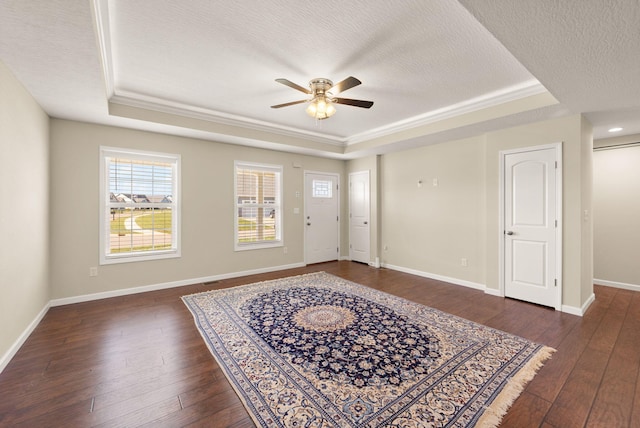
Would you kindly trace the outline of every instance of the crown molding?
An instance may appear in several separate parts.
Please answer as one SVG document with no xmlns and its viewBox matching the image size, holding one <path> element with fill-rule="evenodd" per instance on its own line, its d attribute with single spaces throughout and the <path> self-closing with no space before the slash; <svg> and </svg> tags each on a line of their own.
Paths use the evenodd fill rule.
<svg viewBox="0 0 640 428">
<path fill-rule="evenodd" d="M 242 116 L 230 114 L 161 98 L 119 88 L 115 85 L 114 56 L 111 40 L 108 4 L 108 0 L 93 0 L 92 4 L 96 34 L 103 71 L 107 100 L 111 103 L 176 115 L 215 123 L 282 135 L 330 145 L 344 147 L 347 140 L 344 138 L 266 122 Z"/>
<path fill-rule="evenodd" d="M 96 39 L 99 50 L 99 54 L 103 71 L 106 95 L 109 100 L 114 94 L 115 85 L 113 75 L 113 62 L 110 32 L 110 23 L 108 9 L 108 4 L 106 0 L 92 0 L 91 4 L 94 27 L 96 30 Z"/>
<path fill-rule="evenodd" d="M 270 123 L 254 119 L 190 105 L 121 89 L 116 89 L 114 94 L 108 102 L 143 109 L 156 111 L 173 115 L 182 116 L 194 119 L 207 121 L 219 124 L 254 130 L 262 132 L 268 132 L 291 137 L 309 140 L 314 142 L 342 147 L 346 145 L 346 140 L 342 138 Z"/>
<path fill-rule="evenodd" d="M 455 104 L 427 112 L 423 114 L 389 124 L 348 138 L 346 144 L 349 145 L 361 143 L 370 140 L 407 130 L 430 124 L 499 105 L 505 103 L 548 92 L 545 87 L 536 80 L 531 80 L 496 91 Z"/>
</svg>

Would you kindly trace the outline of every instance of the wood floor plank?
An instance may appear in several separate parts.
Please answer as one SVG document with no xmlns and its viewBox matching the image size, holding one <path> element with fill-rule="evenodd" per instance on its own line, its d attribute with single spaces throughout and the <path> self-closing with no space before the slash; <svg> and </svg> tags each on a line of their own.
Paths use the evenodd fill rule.
<svg viewBox="0 0 640 428">
<path fill-rule="evenodd" d="M 502 427 L 529 427 L 640 426 L 640 293 L 599 286 L 594 287 L 596 300 L 583 318 L 521 302 L 488 295 L 481 291 L 387 269 L 377 269 L 351 262 L 331 262 L 322 264 L 219 281 L 52 308 L 0 375 L 0 426 L 48 427 L 59 426 L 133 426 L 254 427 L 253 422 L 196 329 L 191 314 L 179 298 L 183 295 L 312 272 L 323 271 L 556 348 L 556 352 L 528 385 L 502 421 Z"/>
<path fill-rule="evenodd" d="M 517 428 L 530 426 L 531 422 L 543 420 L 548 411 L 551 406 L 551 403 L 525 391 L 524 391 L 514 403 L 508 413 L 503 419 L 501 423 L 501 427 L 512 427 Z"/>
<path fill-rule="evenodd" d="M 634 401 L 630 418 L 630 422 L 629 427 L 640 427 L 640 374 L 636 381 L 636 385 L 635 392 Z"/>
<path fill-rule="evenodd" d="M 640 354 L 638 346 L 638 337 L 640 333 L 640 295 L 636 293 L 621 293 L 621 295 L 629 297 L 629 309 L 626 313 L 625 321 L 618 336 L 603 378 L 602 385 L 599 389 L 586 425 L 590 427 L 611 426 L 631 426 L 631 419 L 634 403 L 634 395 L 636 388 L 636 380 L 640 372 Z"/>
<path fill-rule="evenodd" d="M 585 426 L 597 394 L 602 389 L 604 373 L 609 362 L 613 348 L 617 340 L 624 321 L 629 304 L 629 296 L 625 293 L 617 292 L 597 327 L 588 344 L 575 366 L 557 398 L 555 400 L 545 420 L 553 425 L 571 427 L 581 427 Z"/>
<path fill-rule="evenodd" d="M 555 426 L 568 428 L 585 426 L 595 395 L 598 390 L 604 369 L 609 357 L 609 353 L 599 351 L 584 352 L 578 361 L 570 376 L 546 416 L 545 421 Z"/>
<path fill-rule="evenodd" d="M 582 318 L 574 317 L 579 320 L 561 342 L 555 345 L 550 341 L 550 345 L 558 350 L 526 388 L 527 391 L 551 402 L 555 401 L 557 397 L 596 331 L 607 311 L 614 294 L 606 290 L 598 289 L 598 295 L 603 292 L 603 299 L 598 298 L 589 310 L 588 315 Z M 560 325 L 550 328 L 562 328 Z M 547 343 L 542 338 L 540 343 Z M 564 315 L 561 320 L 568 316 Z"/>
<path fill-rule="evenodd" d="M 96 425 L 91 425 L 101 428 L 124 428 L 140 426 L 150 420 L 156 419 L 163 416 L 180 410 L 180 403 L 178 397 L 174 396 L 154 403 L 145 407 L 136 409 L 122 416 L 118 416 Z"/>
</svg>

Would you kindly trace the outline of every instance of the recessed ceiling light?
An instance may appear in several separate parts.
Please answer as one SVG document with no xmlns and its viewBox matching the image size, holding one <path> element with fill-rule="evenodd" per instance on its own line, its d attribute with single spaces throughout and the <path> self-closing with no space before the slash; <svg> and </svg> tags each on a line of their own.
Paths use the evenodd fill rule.
<svg viewBox="0 0 640 428">
<path fill-rule="evenodd" d="M 620 127 L 613 127 L 608 130 L 608 132 L 613 133 L 618 132 L 624 129 Z"/>
</svg>

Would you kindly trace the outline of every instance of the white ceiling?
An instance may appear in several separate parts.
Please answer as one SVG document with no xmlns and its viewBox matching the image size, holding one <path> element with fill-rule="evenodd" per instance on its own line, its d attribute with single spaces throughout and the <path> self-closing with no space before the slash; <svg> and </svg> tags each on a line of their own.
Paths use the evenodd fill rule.
<svg viewBox="0 0 640 428">
<path fill-rule="evenodd" d="M 309 2 L 290 0 L 252 1 L 192 0 L 179 2 L 152 0 L 0 0 L 0 57 L 50 116 L 168 133 L 225 142 L 341 158 L 350 158 L 468 136 L 494 129 L 581 112 L 593 123 L 595 139 L 609 136 L 605 130 L 615 125 L 624 127 L 624 134 L 640 134 L 640 47 L 640 6 L 637 0 L 490 1 L 408 0 L 394 2 L 365 0 Z M 364 82 L 340 96 L 375 101 L 370 110 L 338 104 L 336 116 L 317 122 L 306 115 L 303 104 L 272 110 L 272 105 L 306 98 L 303 94 L 274 81 L 284 77 L 305 87 L 311 78 L 324 77 L 336 82 L 353 75 Z"/>
</svg>

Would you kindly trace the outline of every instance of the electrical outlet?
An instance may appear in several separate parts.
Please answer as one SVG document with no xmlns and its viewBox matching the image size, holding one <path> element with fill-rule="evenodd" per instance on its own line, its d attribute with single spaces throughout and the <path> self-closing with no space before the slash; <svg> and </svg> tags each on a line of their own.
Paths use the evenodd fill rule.
<svg viewBox="0 0 640 428">
<path fill-rule="evenodd" d="M 463 267 L 467 267 L 468 265 L 468 263 L 467 258 L 461 258 L 461 266 Z"/>
<path fill-rule="evenodd" d="M 96 267 L 90 267 L 89 270 L 89 275 L 90 277 L 94 277 L 98 276 L 98 268 Z"/>
</svg>

